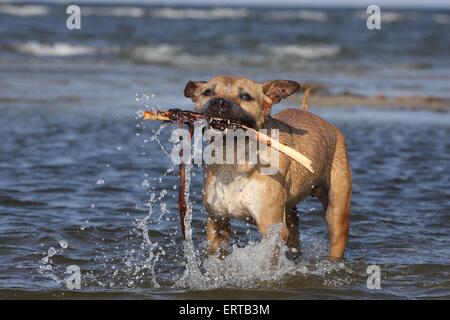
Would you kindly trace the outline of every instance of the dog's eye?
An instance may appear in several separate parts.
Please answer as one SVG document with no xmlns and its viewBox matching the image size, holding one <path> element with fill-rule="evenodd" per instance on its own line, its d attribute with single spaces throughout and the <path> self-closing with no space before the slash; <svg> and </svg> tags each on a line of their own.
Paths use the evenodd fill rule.
<svg viewBox="0 0 450 320">
<path fill-rule="evenodd" d="M 246 101 L 250 101 L 254 99 L 248 94 L 246 93 L 240 93 L 239 95 L 239 99 Z"/>
<path fill-rule="evenodd" d="M 213 95 L 213 91 L 211 89 L 207 89 L 203 92 L 203 96 L 211 96 Z"/>
</svg>

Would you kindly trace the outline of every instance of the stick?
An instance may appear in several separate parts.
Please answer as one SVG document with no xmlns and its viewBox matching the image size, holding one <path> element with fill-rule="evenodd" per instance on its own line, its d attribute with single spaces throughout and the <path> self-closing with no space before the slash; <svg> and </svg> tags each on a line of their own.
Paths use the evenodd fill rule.
<svg viewBox="0 0 450 320">
<path fill-rule="evenodd" d="M 260 132 L 241 124 L 230 122 L 229 120 L 209 117 L 202 114 L 189 111 L 176 110 L 170 111 L 158 111 L 154 112 L 146 111 L 144 113 L 144 120 L 150 120 L 169 121 L 173 122 L 181 119 L 185 122 L 190 124 L 195 121 L 202 120 L 207 120 L 213 127 L 217 127 L 225 129 L 228 126 L 233 127 L 237 127 L 254 132 L 256 139 L 262 141 L 271 147 L 283 153 L 299 163 L 314 174 L 314 170 L 312 166 L 312 162 L 309 158 L 292 148 L 283 144 Z"/>
<path fill-rule="evenodd" d="M 262 141 L 271 147 L 283 153 L 296 161 L 302 165 L 312 173 L 314 173 L 314 170 L 312 166 L 312 161 L 308 158 L 299 152 L 288 146 L 284 145 L 268 136 L 262 133 L 250 128 L 245 129 L 251 130 L 255 133 L 256 139 Z"/>
<path fill-rule="evenodd" d="M 178 196 L 179 202 L 179 212 L 181 229 L 184 240 L 185 238 L 185 217 L 187 209 L 186 196 L 186 184 L 185 165 L 182 159 L 183 159 L 183 149 L 181 148 L 180 152 L 180 156 L 181 162 L 179 166 L 179 198 Z M 178 122 L 180 128 L 184 127 L 184 123 L 182 119 L 181 118 Z"/>
</svg>

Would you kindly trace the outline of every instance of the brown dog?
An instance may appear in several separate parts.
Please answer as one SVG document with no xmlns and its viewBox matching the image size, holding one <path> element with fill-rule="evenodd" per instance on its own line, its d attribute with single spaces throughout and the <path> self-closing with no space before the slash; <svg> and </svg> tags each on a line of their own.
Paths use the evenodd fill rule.
<svg viewBox="0 0 450 320">
<path fill-rule="evenodd" d="M 269 225 L 282 224 L 281 235 L 283 240 L 293 252 L 299 252 L 299 232 L 296 205 L 310 195 L 318 197 L 325 210 L 329 236 L 329 254 L 331 259 L 338 259 L 343 256 L 349 234 L 349 220 L 352 185 L 351 170 L 349 164 L 344 136 L 338 129 L 319 117 L 306 111 L 294 109 L 287 109 L 273 116 L 269 115 L 271 106 L 299 90 L 300 85 L 295 81 L 275 80 L 260 84 L 248 79 L 228 76 L 217 76 L 208 81 L 188 82 L 184 92 L 185 96 L 191 98 L 195 104 L 195 111 L 214 116 L 229 118 L 256 129 L 278 129 L 280 142 L 293 148 L 312 160 L 315 173 L 311 173 L 297 162 L 282 154 L 279 159 L 279 172 L 273 176 L 261 174 L 259 165 L 251 166 L 216 164 L 207 166 L 203 200 L 208 212 L 207 232 L 208 242 L 208 254 L 212 255 L 219 251 L 219 256 L 223 258 L 227 253 L 230 230 L 229 219 L 233 217 L 253 221 L 257 226 L 262 236 L 267 235 Z"/>
</svg>

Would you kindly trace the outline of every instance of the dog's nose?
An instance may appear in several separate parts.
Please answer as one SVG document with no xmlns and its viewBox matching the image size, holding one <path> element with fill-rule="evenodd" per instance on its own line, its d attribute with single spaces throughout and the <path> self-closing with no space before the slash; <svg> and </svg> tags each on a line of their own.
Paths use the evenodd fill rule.
<svg viewBox="0 0 450 320">
<path fill-rule="evenodd" d="M 203 112 L 214 116 L 219 116 L 223 115 L 224 112 L 230 112 L 231 108 L 232 108 L 233 104 L 232 102 L 226 99 L 222 98 L 213 98 L 207 102 L 203 108 Z"/>
<path fill-rule="evenodd" d="M 221 109 L 223 108 L 227 108 L 231 107 L 231 103 L 230 101 L 223 98 L 216 98 L 211 101 L 209 105 L 217 107 Z"/>
</svg>

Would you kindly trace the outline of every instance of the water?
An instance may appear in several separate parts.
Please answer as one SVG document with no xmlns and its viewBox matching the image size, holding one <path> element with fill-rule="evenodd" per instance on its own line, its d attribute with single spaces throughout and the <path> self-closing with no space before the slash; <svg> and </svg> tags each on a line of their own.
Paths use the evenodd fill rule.
<svg viewBox="0 0 450 320">
<path fill-rule="evenodd" d="M 282 256 L 279 268 L 273 273 L 265 263 L 278 239 L 274 237 L 260 241 L 257 230 L 241 221 L 233 221 L 232 254 L 223 262 L 205 258 L 205 212 L 201 204 L 202 172 L 197 166 L 190 169 L 190 193 L 192 220 L 187 242 L 183 242 L 179 228 L 177 168 L 172 165 L 166 153 L 171 147 L 168 141 L 172 127 L 141 121 L 138 111 L 148 108 L 192 107 L 182 93 L 187 80 L 205 79 L 224 71 L 257 79 L 286 78 L 324 83 L 333 92 L 349 91 L 362 94 L 413 95 L 449 97 L 448 11 L 392 11 L 383 27 L 386 32 L 373 33 L 365 29 L 364 11 L 353 9 L 274 10 L 241 8 L 215 9 L 208 8 L 108 7 L 86 9 L 82 32 L 70 32 L 64 26 L 64 7 L 56 5 L 39 5 L 26 9 L 2 5 L 0 9 L 0 135 L 2 139 L 0 150 L 0 297 L 55 298 L 75 297 L 98 298 L 450 298 L 449 249 L 450 195 L 448 174 L 450 167 L 450 113 L 441 112 L 352 108 L 326 109 L 310 108 L 342 129 L 347 138 L 354 179 L 351 234 L 345 260 L 340 263 L 327 262 L 327 234 L 321 206 L 312 198 L 299 205 L 302 257 L 296 265 Z M 71 265 L 79 266 L 82 274 L 81 291 L 70 291 L 65 286 L 66 268 Z M 382 290 L 367 289 L 367 266 L 379 264 L 382 274 Z M 274 108 L 276 112 L 290 103 Z"/>
<path fill-rule="evenodd" d="M 322 210 L 318 202 L 310 199 L 300 205 L 301 234 L 304 256 L 297 265 L 284 258 L 277 273 L 268 273 L 266 264 L 274 239 L 260 243 L 255 228 L 243 222 L 233 222 L 233 254 L 223 262 L 205 261 L 205 213 L 201 203 L 201 170 L 195 167 L 191 171 L 190 198 L 192 202 L 192 243 L 184 244 L 180 233 L 176 198 L 178 193 L 176 172 L 156 141 L 150 141 L 157 124 L 137 121 L 132 107 L 119 111 L 56 106 L 35 108 L 5 108 L 0 121 L 2 144 L 0 179 L 0 209 L 2 222 L 0 228 L 0 296 L 6 297 L 65 297 L 124 297 L 177 298 L 212 297 L 307 298 L 315 297 L 372 298 L 384 297 L 399 298 L 448 298 L 450 294 L 449 271 L 449 152 L 450 114 L 412 111 L 324 110 L 317 111 L 341 128 L 347 136 L 354 175 L 351 233 L 345 263 L 335 264 L 325 260 L 327 242 Z M 65 288 L 64 279 L 67 266 L 77 264 L 82 270 L 82 291 L 70 292 Z M 366 288 L 366 267 L 372 264 L 380 265 L 382 272 L 382 290 L 374 292 Z M 163 146 L 169 148 L 168 139 L 172 127 L 168 126 L 160 132 L 159 138 Z"/>
<path fill-rule="evenodd" d="M 448 31 L 450 20 L 450 10 L 383 10 L 381 32 L 366 29 L 366 8 L 357 9 L 296 7 L 292 8 L 235 7 L 227 8 L 195 7 L 115 6 L 81 5 L 82 17 L 81 30 L 71 31 L 65 27 L 65 6 L 45 4 L 30 6 L 0 4 L 0 52 L 1 72 L 25 70 L 47 67 L 65 72 L 67 82 L 75 68 L 86 76 L 106 68 L 116 76 L 107 83 L 113 87 L 138 86 L 139 82 L 116 82 L 117 77 L 148 71 L 160 75 L 161 68 L 175 71 L 174 78 L 202 76 L 225 72 L 242 74 L 259 79 L 286 77 L 319 82 L 329 85 L 331 92 L 350 91 L 357 94 L 412 95 L 416 94 L 449 98 L 450 42 Z M 2 79 L 2 83 L 13 85 L 8 79 Z M 17 95 L 9 94 L 8 99 L 15 99 Z M 71 66 L 71 70 L 60 69 Z"/>
</svg>

